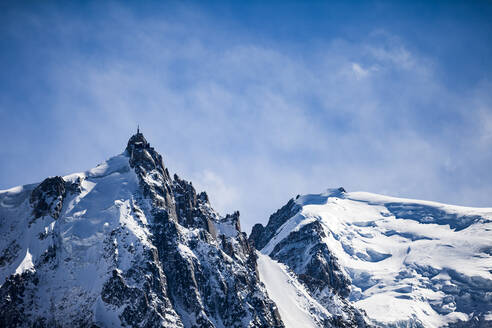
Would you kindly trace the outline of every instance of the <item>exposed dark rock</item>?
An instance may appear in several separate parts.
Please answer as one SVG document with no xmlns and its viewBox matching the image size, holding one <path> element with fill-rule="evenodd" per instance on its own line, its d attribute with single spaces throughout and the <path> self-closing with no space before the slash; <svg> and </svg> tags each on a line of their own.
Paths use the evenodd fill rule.
<svg viewBox="0 0 492 328">
<path fill-rule="evenodd" d="M 265 228 L 260 224 L 256 224 L 253 228 L 251 233 L 249 239 L 254 245 L 256 249 L 261 250 L 275 234 L 280 227 L 289 219 L 298 212 L 300 208 L 292 198 L 289 202 L 276 212 L 270 216 L 268 223 Z"/>
<path fill-rule="evenodd" d="M 183 226 L 201 228 L 206 230 L 214 236 L 216 236 L 215 227 L 213 223 L 204 211 L 201 205 L 208 204 L 208 197 L 198 197 L 192 183 L 191 183 L 179 178 L 175 173 L 172 187 L 176 204 L 176 211 L 178 214 L 179 223 Z"/>
<path fill-rule="evenodd" d="M 33 215 L 35 219 L 42 216 L 51 215 L 55 220 L 59 217 L 63 204 L 63 200 L 66 194 L 65 182 L 61 176 L 47 178 L 32 191 L 30 199 L 30 203 L 33 209 Z"/>
<path fill-rule="evenodd" d="M 313 293 L 319 292 L 325 288 L 329 287 L 333 292 L 347 298 L 350 292 L 350 279 L 343 272 L 335 256 L 331 253 L 326 244 L 322 243 L 322 239 L 326 236 L 319 221 L 315 221 L 302 227 L 300 230 L 293 232 L 286 238 L 276 245 L 270 256 L 294 269 L 300 278 Z M 299 252 L 299 245 L 307 245 L 309 248 Z M 308 263 L 304 265 L 306 258 L 310 259 Z"/>
<path fill-rule="evenodd" d="M 229 221 L 235 228 L 238 232 L 241 232 L 240 220 L 239 219 L 240 215 L 239 211 L 235 211 L 231 216 L 231 214 L 227 214 L 225 218 L 225 221 Z"/>
<path fill-rule="evenodd" d="M 0 327 L 28 327 L 34 325 L 35 320 L 26 315 L 33 297 L 32 290 L 33 285 L 37 284 L 36 274 L 31 271 L 27 271 L 20 275 L 9 276 L 0 289 Z"/>
<path fill-rule="evenodd" d="M 77 194 L 79 194 L 81 191 L 81 185 L 82 181 L 80 177 L 78 177 L 74 180 L 76 181 L 67 181 L 65 184 L 65 188 L 68 193 Z"/>
<path fill-rule="evenodd" d="M 21 248 L 20 247 L 17 242 L 13 241 L 1 252 L 0 257 L 0 267 L 1 267 L 10 263 L 17 257 Z"/>
<path fill-rule="evenodd" d="M 163 277 L 156 272 L 152 275 L 146 275 L 138 279 L 144 279 L 143 288 L 129 286 L 119 271 L 115 269 L 113 271 L 111 279 L 106 282 L 102 289 L 101 296 L 103 301 L 118 308 L 124 308 L 120 316 L 123 325 L 127 326 L 152 328 L 165 326 L 182 327 L 182 322 L 173 320 L 165 320 L 169 311 L 172 317 L 176 316 L 165 293 L 164 286 L 160 286 Z M 160 290 L 160 294 L 156 297 L 155 292 Z"/>
</svg>

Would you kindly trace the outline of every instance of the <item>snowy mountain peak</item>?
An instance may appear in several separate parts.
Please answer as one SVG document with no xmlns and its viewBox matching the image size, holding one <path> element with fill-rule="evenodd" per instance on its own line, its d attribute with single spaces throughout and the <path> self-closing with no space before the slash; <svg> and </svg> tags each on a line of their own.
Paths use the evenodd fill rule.
<svg viewBox="0 0 492 328">
<path fill-rule="evenodd" d="M 259 279 L 256 267 L 256 253 L 240 230 L 239 213 L 222 218 L 211 206 L 205 192 L 197 194 L 192 184 L 175 175 L 172 180 L 159 155 L 139 131 L 131 137 L 123 154 L 113 157 L 91 170 L 62 177 L 47 178 L 41 183 L 0 191 L 0 327 L 124 327 L 284 327 L 283 323 Z"/>
<path fill-rule="evenodd" d="M 330 188 L 326 189 L 323 193 L 317 194 L 298 195 L 295 200 L 295 203 L 301 206 L 306 204 L 321 203 L 325 203 L 330 197 L 344 198 L 347 192 L 342 186 L 338 188 Z"/>
<path fill-rule="evenodd" d="M 323 193 L 298 196 L 272 215 L 265 227 L 256 225 L 249 238 L 260 249 L 262 254 L 276 261 L 293 274 L 307 289 L 312 297 L 326 308 L 337 307 L 332 304 L 343 304 L 345 296 L 351 301 L 342 312 L 355 314 L 355 318 L 360 318 L 356 309 L 366 313 L 372 324 L 381 327 L 490 327 L 492 318 L 492 208 L 470 208 L 417 200 L 397 198 L 362 192 L 347 192 L 335 189 L 331 189 Z M 259 264 L 268 266 L 259 272 L 272 271 L 272 263 L 264 259 Z"/>
</svg>

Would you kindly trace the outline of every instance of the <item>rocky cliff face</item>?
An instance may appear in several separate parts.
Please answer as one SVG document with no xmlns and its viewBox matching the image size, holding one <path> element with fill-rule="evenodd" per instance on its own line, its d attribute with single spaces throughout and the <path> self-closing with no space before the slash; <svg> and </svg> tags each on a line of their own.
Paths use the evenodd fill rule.
<svg viewBox="0 0 492 328">
<path fill-rule="evenodd" d="M 0 326 L 5 327 L 238 327 L 284 327 L 275 305 L 271 301 L 258 277 L 255 251 L 240 228 L 238 212 L 222 218 L 211 206 L 205 192 L 197 194 L 192 184 L 175 175 L 172 179 L 160 156 L 149 144 L 140 132 L 131 137 L 124 153 L 111 159 L 88 172 L 62 177 L 48 178 L 39 184 L 11 189 L 0 194 L 0 234 L 2 238 L 0 254 Z"/>
</svg>

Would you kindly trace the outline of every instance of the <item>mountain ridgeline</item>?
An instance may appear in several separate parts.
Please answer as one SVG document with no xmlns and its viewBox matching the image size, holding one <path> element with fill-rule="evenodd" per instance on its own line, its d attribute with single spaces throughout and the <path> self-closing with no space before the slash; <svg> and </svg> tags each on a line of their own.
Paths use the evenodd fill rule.
<svg viewBox="0 0 492 328">
<path fill-rule="evenodd" d="M 241 229 L 239 212 L 222 216 L 213 209 L 205 192 L 197 193 L 191 182 L 170 174 L 162 159 L 138 130 L 129 140 L 124 152 L 86 172 L 48 178 L 40 183 L 0 191 L 0 327 L 336 327 L 489 327 L 492 319 L 492 209 L 461 208 L 429 202 L 405 200 L 364 193 L 348 193 L 342 188 L 330 190 L 322 194 L 298 196 L 273 214 L 266 225 L 256 224 L 249 238 Z"/>
</svg>

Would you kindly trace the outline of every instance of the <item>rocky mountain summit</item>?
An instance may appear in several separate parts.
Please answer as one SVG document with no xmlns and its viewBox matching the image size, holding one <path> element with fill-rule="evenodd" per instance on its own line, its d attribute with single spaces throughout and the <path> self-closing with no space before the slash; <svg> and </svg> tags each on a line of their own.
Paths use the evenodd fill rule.
<svg viewBox="0 0 492 328">
<path fill-rule="evenodd" d="M 161 157 L 138 130 L 129 140 L 124 152 L 86 172 L 48 178 L 40 183 L 0 191 L 0 327 L 316 327 L 351 328 L 362 327 L 489 327 L 492 320 L 492 209 L 475 209 L 361 193 L 348 193 L 342 187 L 320 194 L 297 196 L 271 216 L 266 226 L 256 224 L 249 237 L 241 230 L 239 211 L 222 216 L 213 209 L 205 192 L 197 193 L 192 183 L 169 173 Z"/>
<path fill-rule="evenodd" d="M 268 296 L 258 277 L 255 251 L 240 228 L 238 212 L 222 217 L 211 207 L 206 192 L 197 194 L 192 184 L 176 176 L 171 177 L 160 156 L 148 143 L 142 133 L 138 132 L 128 142 L 125 152 L 89 171 L 68 176 L 48 178 L 39 184 L 14 188 L 0 193 L 0 228 L 2 238 L 0 253 L 0 327 L 284 327 L 283 323 L 274 304 Z"/>
</svg>

